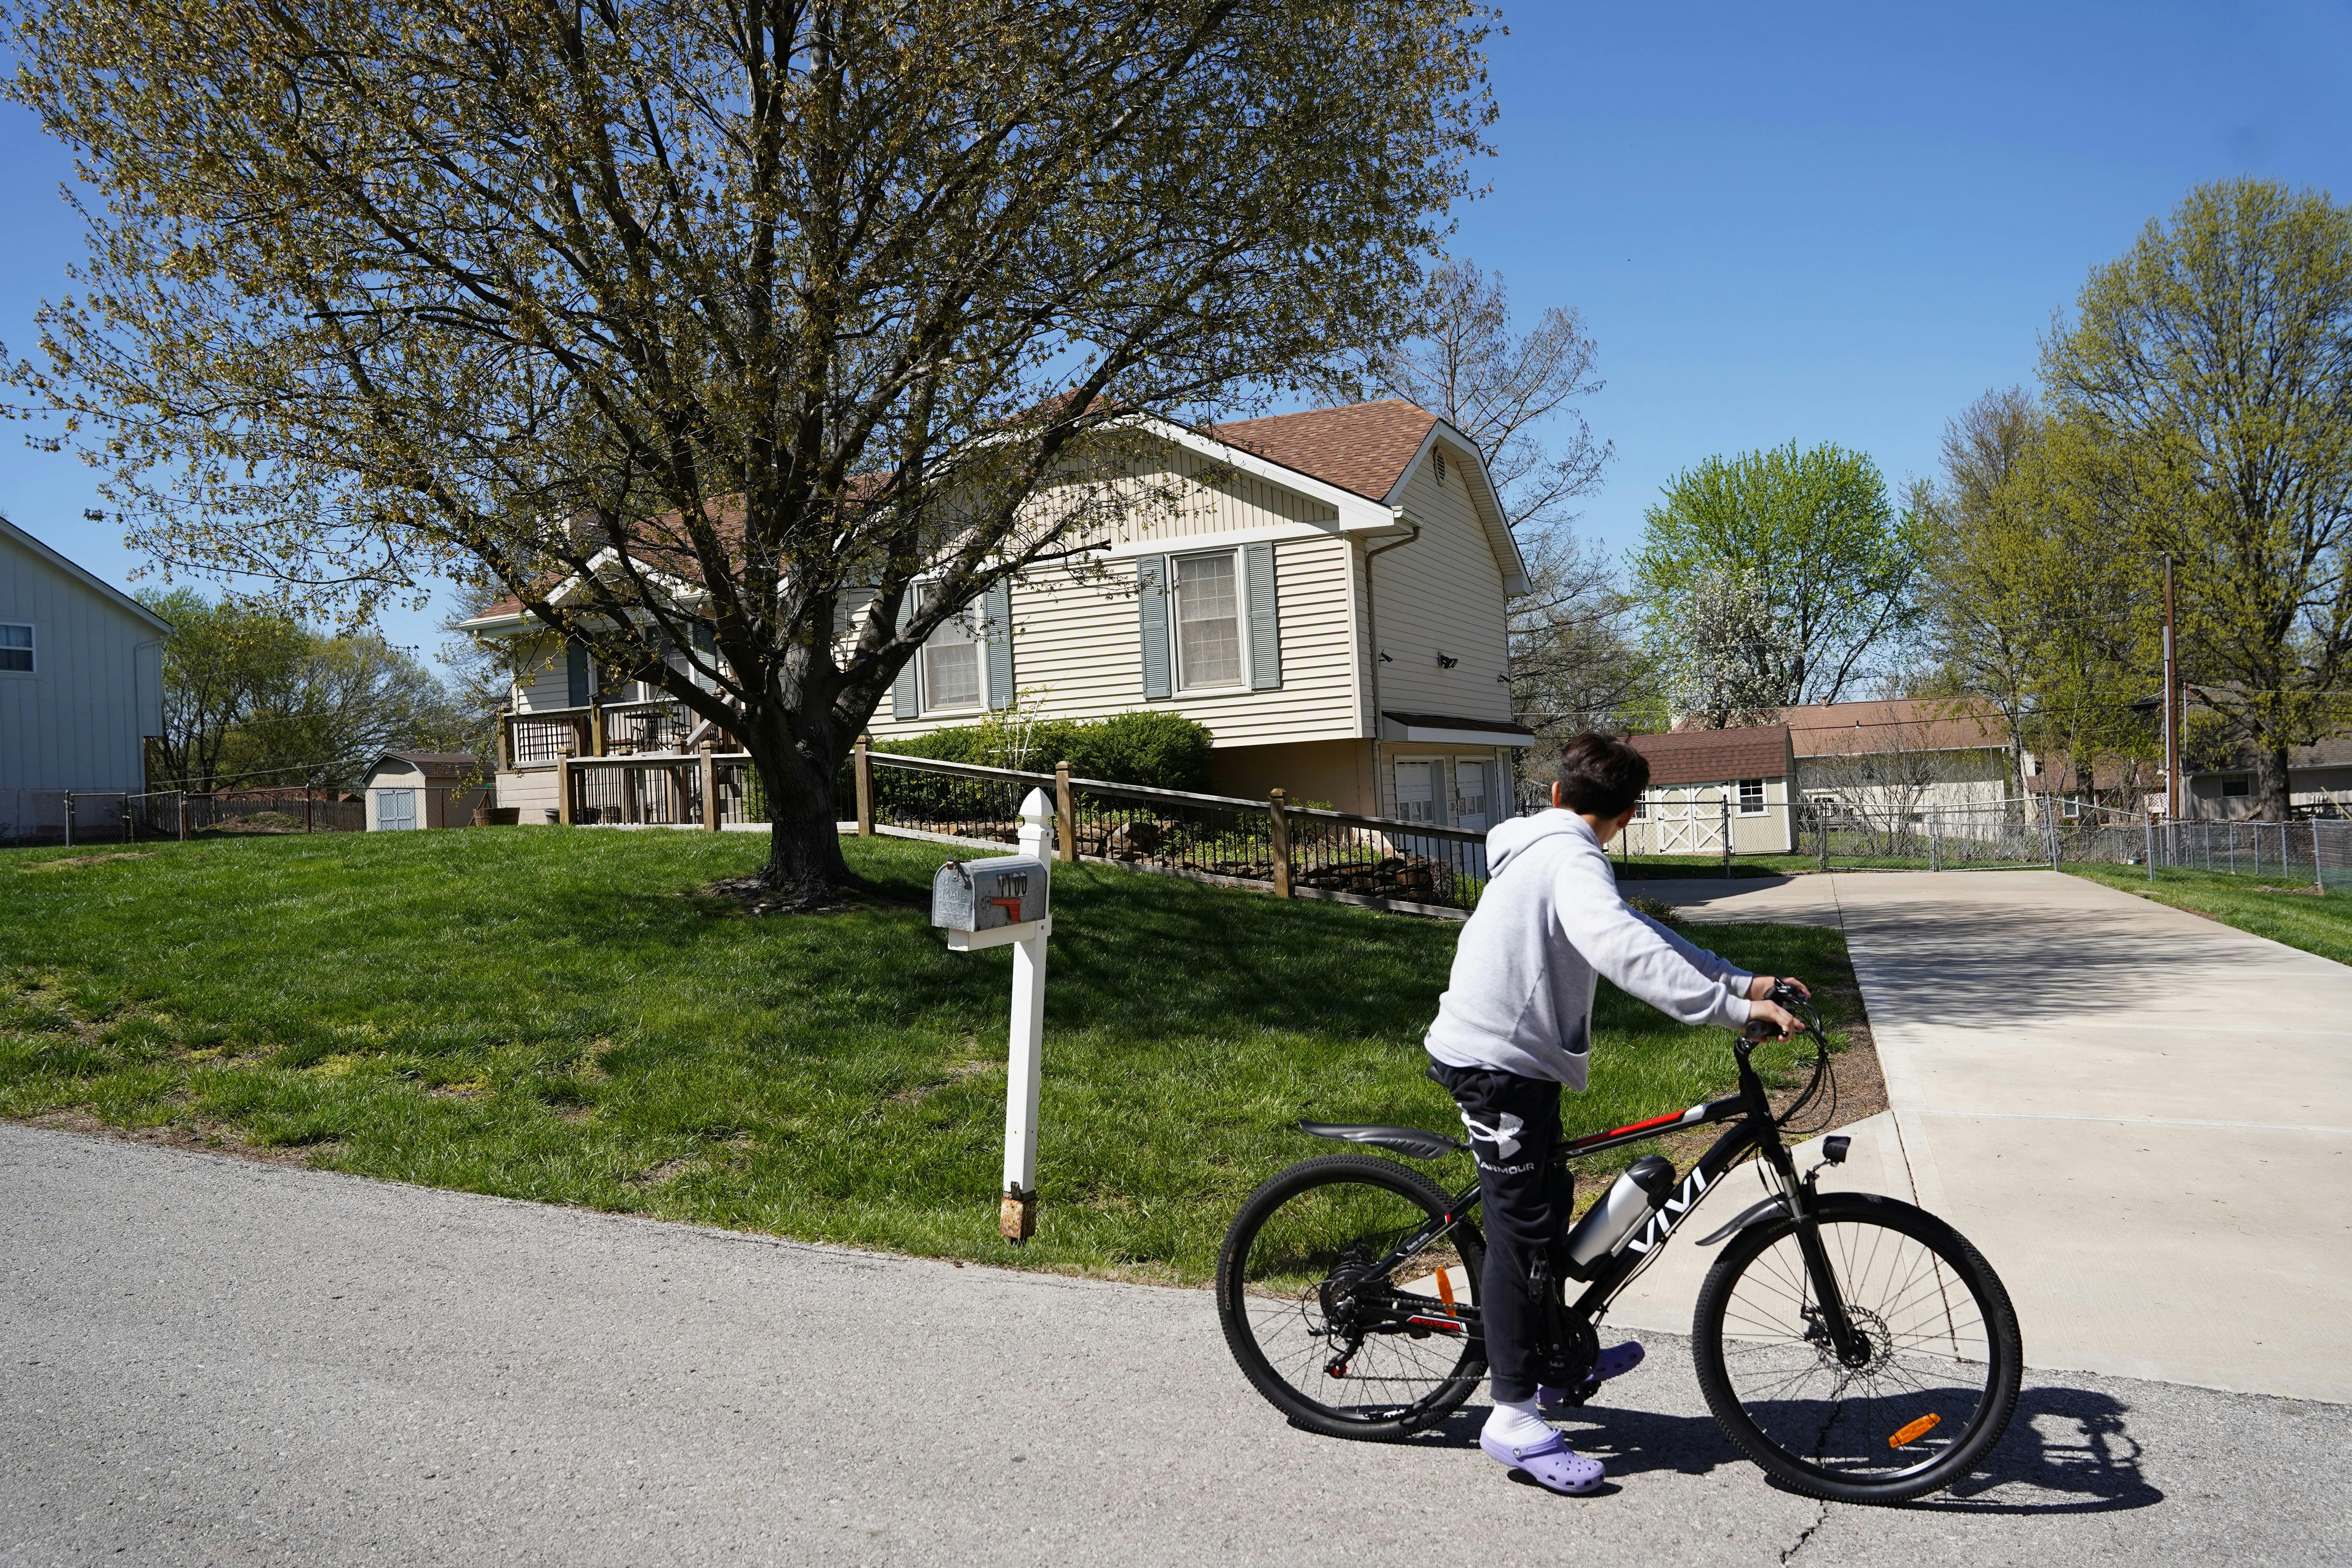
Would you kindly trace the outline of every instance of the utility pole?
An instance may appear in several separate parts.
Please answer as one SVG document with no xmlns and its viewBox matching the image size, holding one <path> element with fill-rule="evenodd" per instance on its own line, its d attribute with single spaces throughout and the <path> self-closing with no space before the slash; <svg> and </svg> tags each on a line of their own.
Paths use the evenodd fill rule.
<svg viewBox="0 0 2352 1568">
<path fill-rule="evenodd" d="M 2163 745 L 2167 783 L 2167 820 L 2178 820 L 2179 814 L 2179 716 L 2178 710 L 2179 683 L 2177 670 L 2172 557 L 2168 552 L 2163 555 L 2164 590 L 2163 668 Z"/>
</svg>

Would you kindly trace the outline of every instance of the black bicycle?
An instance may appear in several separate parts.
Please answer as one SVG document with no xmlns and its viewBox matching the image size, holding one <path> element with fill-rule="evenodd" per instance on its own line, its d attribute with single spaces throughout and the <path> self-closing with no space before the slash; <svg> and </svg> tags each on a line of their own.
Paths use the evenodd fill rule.
<svg viewBox="0 0 2352 1568">
<path fill-rule="evenodd" d="M 1800 1018 L 1813 1047 L 1811 1082 L 1777 1117 L 1750 1056 L 1772 1031 L 1754 1023 L 1735 1041 L 1738 1094 L 1565 1143 L 1564 1162 L 1703 1124 L 1731 1124 L 1685 1173 L 1654 1153 L 1636 1161 L 1568 1233 L 1545 1360 L 1547 1384 L 1589 1397 L 1601 1317 L 1704 1194 L 1752 1153 L 1777 1190 L 1699 1241 L 1725 1247 L 1698 1296 L 1692 1331 L 1697 1374 L 1713 1415 L 1731 1442 L 1774 1478 L 1802 1492 L 1839 1500 L 1885 1503 L 1916 1498 L 1968 1476 L 2004 1433 L 2019 1394 L 2022 1351 L 2012 1306 L 1992 1268 L 1957 1230 L 1919 1208 L 1882 1195 L 1815 1190 L 1821 1165 L 1800 1176 L 1781 1132 L 1822 1096 L 1829 1054 L 1818 1015 L 1803 994 L 1783 985 L 1772 997 Z M 1344 1154 L 1307 1159 L 1262 1184 L 1231 1225 L 1220 1256 L 1216 1296 L 1227 1342 L 1254 1386 L 1298 1424 L 1330 1436 L 1399 1439 L 1435 1425 L 1472 1394 L 1486 1371 L 1476 1296 L 1483 1255 L 1476 1182 L 1452 1196 L 1420 1172 L 1387 1160 Z M 1422 1129 L 1300 1122 L 1301 1131 L 1428 1160 L 1467 1152 L 1465 1142 Z M 1843 1162 L 1849 1140 L 1823 1140 L 1824 1165 Z"/>
</svg>

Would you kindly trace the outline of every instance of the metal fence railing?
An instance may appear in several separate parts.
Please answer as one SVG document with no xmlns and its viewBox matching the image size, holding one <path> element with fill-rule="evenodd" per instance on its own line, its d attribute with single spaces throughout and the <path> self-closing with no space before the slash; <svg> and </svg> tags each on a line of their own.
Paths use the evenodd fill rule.
<svg viewBox="0 0 2352 1568">
<path fill-rule="evenodd" d="M 0 845 L 75 845 L 190 838 L 202 836 L 361 831 L 366 827 L 365 801 L 327 791 L 268 790 L 215 792 L 22 791 L 0 792 Z"/>
<path fill-rule="evenodd" d="M 1283 797 L 1232 797 L 1072 777 L 1063 769 L 1038 773 L 867 752 L 845 773 L 836 791 L 836 816 L 865 830 L 1008 844 L 1017 841 L 1019 805 L 1031 789 L 1043 789 L 1055 803 L 1058 840 L 1078 858 L 1195 879 L 1266 888 L 1281 896 L 1358 902 L 1458 917 L 1475 908 L 1487 879 L 1484 833 L 1288 805 Z"/>
<path fill-rule="evenodd" d="M 2352 820 L 2315 818 L 2297 822 L 2221 822 L 2191 820 L 2148 825 L 2144 830 L 2145 858 L 2152 879 L 2164 869 L 2224 873 L 2322 889 L 2352 885 Z"/>
</svg>

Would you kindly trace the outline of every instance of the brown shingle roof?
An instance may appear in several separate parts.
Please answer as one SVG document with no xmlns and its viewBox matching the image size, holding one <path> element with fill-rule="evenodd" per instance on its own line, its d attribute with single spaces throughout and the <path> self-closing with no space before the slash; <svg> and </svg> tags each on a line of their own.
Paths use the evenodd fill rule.
<svg viewBox="0 0 2352 1568">
<path fill-rule="evenodd" d="M 1990 704 L 1975 699 L 1915 699 L 1808 705 L 1785 709 L 1780 716 L 1791 733 L 1797 757 L 1864 755 L 1874 753 L 2006 748 L 2009 737 L 1997 710 Z"/>
<path fill-rule="evenodd" d="M 1665 734 L 1633 735 L 1627 739 L 1650 762 L 1652 786 L 1671 786 L 1748 778 L 1782 778 L 1790 772 L 1790 730 L 1782 724 L 1714 731 L 1686 731 Z"/>
<path fill-rule="evenodd" d="M 1222 424 L 1209 427 L 1217 438 L 1367 499 L 1385 501 L 1436 422 L 1435 416 L 1410 402 L 1391 400 Z"/>
</svg>

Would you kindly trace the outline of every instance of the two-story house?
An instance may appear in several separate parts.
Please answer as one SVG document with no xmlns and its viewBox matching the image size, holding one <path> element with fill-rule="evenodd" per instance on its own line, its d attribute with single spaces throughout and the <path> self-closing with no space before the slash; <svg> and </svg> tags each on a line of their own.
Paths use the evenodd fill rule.
<svg viewBox="0 0 2352 1568">
<path fill-rule="evenodd" d="M 919 735 L 1019 703 L 1045 718 L 1092 719 L 1131 710 L 1167 709 L 1196 721 L 1213 734 L 1212 790 L 1257 797 L 1271 789 L 1368 814 L 1481 829 L 1509 813 L 1515 757 L 1534 737 L 1510 717 L 1506 602 L 1527 588 L 1525 565 L 1476 447 L 1427 410 L 1394 400 L 1194 428 L 1150 424 L 1159 502 L 1106 524 L 1072 560 L 1037 567 L 991 592 L 966 626 L 948 625 L 909 665 L 871 724 L 877 742 Z M 509 602 L 466 624 L 478 634 L 530 638 L 499 778 L 499 804 L 543 821 L 555 805 L 554 763 L 594 727 L 547 721 L 603 706 L 603 727 L 643 749 L 678 743 L 691 726 L 657 692 L 604 677 L 583 649 L 560 647 Z"/>
</svg>

